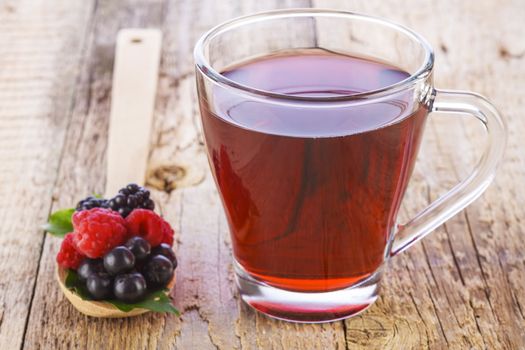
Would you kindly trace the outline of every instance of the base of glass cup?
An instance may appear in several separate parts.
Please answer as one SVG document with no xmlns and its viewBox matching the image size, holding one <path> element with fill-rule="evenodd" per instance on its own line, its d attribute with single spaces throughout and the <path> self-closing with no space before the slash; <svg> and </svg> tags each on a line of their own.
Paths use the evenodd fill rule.
<svg viewBox="0 0 525 350">
<path fill-rule="evenodd" d="M 236 283 L 243 301 L 256 310 L 272 318 L 299 323 L 322 323 L 342 320 L 356 315 L 362 312 L 375 302 L 378 296 L 379 287 L 380 271 L 378 271 L 368 278 L 355 286 L 335 291 L 316 293 L 290 291 L 273 287 L 251 276 L 238 262 L 234 261 Z"/>
</svg>

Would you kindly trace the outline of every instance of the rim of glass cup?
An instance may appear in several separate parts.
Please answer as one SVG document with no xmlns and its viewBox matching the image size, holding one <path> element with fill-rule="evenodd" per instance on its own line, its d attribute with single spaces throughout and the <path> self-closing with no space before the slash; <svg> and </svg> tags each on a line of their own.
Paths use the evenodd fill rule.
<svg viewBox="0 0 525 350">
<path fill-rule="evenodd" d="M 194 57 L 196 66 L 202 74 L 221 86 L 254 96 L 258 97 L 296 101 L 324 102 L 361 100 L 385 96 L 408 89 L 427 77 L 431 73 L 434 62 L 434 53 L 430 44 L 419 34 L 404 26 L 382 18 L 353 12 L 328 9 L 296 8 L 290 9 L 266 11 L 235 18 L 217 25 L 201 36 L 194 48 Z M 396 83 L 377 89 L 370 90 L 358 93 L 339 96 L 319 96 L 315 97 L 297 96 L 269 91 L 241 84 L 229 79 L 214 69 L 204 55 L 204 49 L 216 36 L 233 29 L 246 25 L 274 19 L 296 18 L 299 17 L 330 17 L 362 20 L 382 25 L 402 33 L 418 43 L 425 53 L 423 61 L 417 70 L 407 78 Z"/>
</svg>

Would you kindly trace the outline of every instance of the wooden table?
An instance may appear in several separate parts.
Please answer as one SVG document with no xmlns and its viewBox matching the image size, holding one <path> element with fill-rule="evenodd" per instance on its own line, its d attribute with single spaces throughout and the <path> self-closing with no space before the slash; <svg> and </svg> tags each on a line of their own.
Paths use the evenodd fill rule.
<svg viewBox="0 0 525 350">
<path fill-rule="evenodd" d="M 525 155 L 523 138 L 525 133 L 525 5 L 522 0 L 452 1 L 370 1 L 184 0 L 116 1 L 104 0 L 9 0 L 0 2 L 0 349 L 110 348 L 247 349 L 355 349 L 366 347 L 373 349 L 516 349 L 525 347 L 525 239 L 522 232 L 525 221 Z M 379 301 L 365 313 L 347 321 L 320 325 L 302 325 L 273 321 L 251 310 L 239 301 L 233 281 L 230 244 L 226 222 L 206 163 L 196 101 L 192 49 L 197 38 L 211 26 L 238 15 L 276 8 L 312 6 L 340 8 L 388 17 L 410 27 L 424 35 L 436 49 L 436 86 L 473 90 L 488 96 L 500 109 L 509 124 L 509 147 L 496 181 L 480 199 L 427 238 L 390 262 Z M 177 232 L 176 246 L 180 264 L 174 302 L 182 311 L 181 317 L 150 314 L 130 319 L 106 320 L 83 317 L 64 299 L 54 279 L 55 257 L 60 240 L 44 235 L 40 226 L 53 209 L 70 206 L 84 195 L 104 190 L 105 154 L 115 36 L 120 27 L 162 27 L 164 43 L 150 157 L 148 181 L 162 210 Z M 431 118 L 418 162 L 403 208 L 403 220 L 410 217 L 468 173 L 474 164 L 485 139 L 481 128 L 468 119 Z"/>
</svg>

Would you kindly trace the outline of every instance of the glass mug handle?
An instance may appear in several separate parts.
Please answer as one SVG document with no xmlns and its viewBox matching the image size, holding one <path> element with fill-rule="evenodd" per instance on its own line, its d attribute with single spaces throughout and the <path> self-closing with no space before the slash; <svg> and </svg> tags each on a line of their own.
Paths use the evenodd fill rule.
<svg viewBox="0 0 525 350">
<path fill-rule="evenodd" d="M 481 195 L 491 182 L 494 176 L 498 163 L 502 159 L 506 143 L 506 126 L 495 107 L 482 96 L 471 92 L 435 90 L 431 113 L 437 113 L 441 112 L 472 115 L 482 122 L 488 134 L 488 142 L 480 161 L 470 175 L 445 194 L 432 203 L 406 224 L 398 225 L 391 251 L 390 256 L 394 256 L 406 249 L 463 209 Z"/>
</svg>

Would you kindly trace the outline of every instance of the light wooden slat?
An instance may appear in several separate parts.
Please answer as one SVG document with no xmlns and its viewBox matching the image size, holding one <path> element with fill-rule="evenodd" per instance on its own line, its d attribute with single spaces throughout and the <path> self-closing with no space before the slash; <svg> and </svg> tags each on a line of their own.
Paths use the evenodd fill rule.
<svg viewBox="0 0 525 350">
<path fill-rule="evenodd" d="M 71 100 L 74 95 L 78 64 L 83 54 L 83 43 L 91 16 L 93 5 L 91 1 L 74 2 L 66 0 L 52 3 L 45 1 L 28 1 L 4 2 L 0 4 L 0 221 L 0 349 L 17 349 L 22 345 L 38 270 L 43 235 L 40 226 L 47 216 L 51 205 L 51 190 L 55 182 L 67 127 L 70 117 Z"/>
<path fill-rule="evenodd" d="M 162 36 L 161 31 L 157 29 L 128 28 L 120 31 L 117 36 L 113 73 L 112 92 L 112 98 L 106 156 L 107 167 L 105 193 L 106 197 L 112 197 L 121 188 L 123 183 L 136 183 L 142 186 L 145 182 L 151 131 L 159 68 Z M 132 135 L 134 142 L 129 142 Z"/>
</svg>

